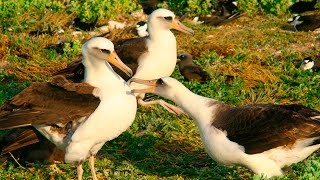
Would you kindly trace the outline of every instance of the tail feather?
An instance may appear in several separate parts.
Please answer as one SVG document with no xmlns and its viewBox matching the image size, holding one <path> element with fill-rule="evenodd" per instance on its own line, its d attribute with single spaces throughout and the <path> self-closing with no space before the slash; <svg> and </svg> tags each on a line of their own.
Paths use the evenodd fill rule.
<svg viewBox="0 0 320 180">
<path fill-rule="evenodd" d="M 29 145 L 34 144 L 40 141 L 37 132 L 36 134 L 36 130 L 32 128 L 27 128 L 29 129 L 25 129 L 24 131 L 17 135 L 17 137 L 12 140 L 10 140 L 4 145 L 2 150 L 1 151 L 1 155 L 3 155 L 21 148 Z"/>
</svg>

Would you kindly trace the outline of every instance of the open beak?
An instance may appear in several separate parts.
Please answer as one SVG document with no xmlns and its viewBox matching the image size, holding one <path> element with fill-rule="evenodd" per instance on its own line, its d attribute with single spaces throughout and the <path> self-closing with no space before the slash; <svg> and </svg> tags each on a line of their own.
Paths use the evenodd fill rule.
<svg viewBox="0 0 320 180">
<path fill-rule="evenodd" d="M 133 73 L 131 69 L 121 61 L 121 60 L 118 56 L 114 50 L 108 57 L 107 60 L 109 62 L 118 68 L 125 73 L 130 77 L 134 74 Z"/>
<path fill-rule="evenodd" d="M 172 29 L 176 29 L 177 30 L 183 32 L 187 34 L 192 35 L 194 34 L 194 31 L 190 28 L 189 28 L 182 24 L 179 20 L 175 19 L 172 21 L 171 27 Z"/>
<path fill-rule="evenodd" d="M 130 83 L 133 82 L 141 84 L 148 86 L 147 88 L 143 89 L 134 89 L 130 91 L 133 93 L 154 93 L 156 89 L 157 86 L 156 85 L 158 79 L 152 80 L 144 80 L 136 78 L 132 78 L 130 81 Z"/>
</svg>

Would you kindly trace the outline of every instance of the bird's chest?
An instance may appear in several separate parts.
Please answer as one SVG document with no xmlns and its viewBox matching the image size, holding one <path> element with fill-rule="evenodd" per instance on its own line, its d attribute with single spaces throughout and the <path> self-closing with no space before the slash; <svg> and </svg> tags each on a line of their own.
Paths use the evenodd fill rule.
<svg viewBox="0 0 320 180">
<path fill-rule="evenodd" d="M 226 132 L 220 130 L 210 125 L 210 126 L 205 127 L 200 129 L 200 132 L 203 143 L 206 151 L 210 157 L 217 161 L 226 165 L 230 165 L 238 162 L 238 158 L 243 154 L 243 148 L 236 143 L 229 140 L 226 135 L 227 135 Z"/>
<path fill-rule="evenodd" d="M 148 78 L 153 79 L 171 75 L 174 70 L 176 64 L 177 58 L 176 42 L 164 41 L 159 41 L 161 42 L 153 43 L 149 43 L 148 46 L 148 52 L 144 55 L 141 57 L 139 66 L 137 72 L 138 76 L 140 74 L 144 76 L 149 76 L 143 78 Z"/>
</svg>

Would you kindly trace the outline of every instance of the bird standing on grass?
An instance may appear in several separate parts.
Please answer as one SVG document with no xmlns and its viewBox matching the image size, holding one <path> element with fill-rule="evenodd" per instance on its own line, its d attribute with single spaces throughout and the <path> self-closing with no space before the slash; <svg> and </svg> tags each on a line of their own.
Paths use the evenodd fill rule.
<svg viewBox="0 0 320 180">
<path fill-rule="evenodd" d="M 171 75 L 173 73 L 177 59 L 177 50 L 176 39 L 174 35 L 169 29 L 175 29 L 190 35 L 194 34 L 193 30 L 185 26 L 175 17 L 174 13 L 166 9 L 157 9 L 148 17 L 148 28 L 149 36 L 140 38 L 124 39 L 115 43 L 116 52 L 124 63 L 133 70 L 135 78 L 146 79 L 153 79 Z M 144 93 L 136 94 L 139 105 L 145 106 L 155 104 L 159 104 L 172 113 L 179 114 L 183 113 L 181 109 L 162 100 L 149 101 L 147 102 L 143 101 Z M 78 77 L 84 76 L 83 75 L 81 70 L 83 66 L 80 61 L 78 61 L 71 64 L 73 65 L 56 73 L 57 74 L 72 74 Z M 116 69 L 114 70 L 123 78 L 125 78 L 123 73 Z M 142 86 L 139 84 L 131 83 L 129 87 Z M 73 79 L 73 76 L 68 78 Z"/>
<path fill-rule="evenodd" d="M 199 130 L 205 149 L 209 156 L 218 162 L 227 165 L 239 164 L 251 169 L 254 173 L 268 177 L 279 176 L 283 174 L 282 168 L 303 160 L 320 148 L 320 112 L 303 106 L 294 104 L 290 105 L 261 105 L 257 104 L 237 107 L 233 107 L 216 100 L 194 94 L 182 84 L 178 81 L 170 77 L 166 77 L 159 79 L 146 81 L 138 79 L 131 80 L 149 86 L 145 89 L 133 89 L 134 93 L 140 92 L 149 93 L 153 93 L 173 101 L 195 120 Z"/>
<path fill-rule="evenodd" d="M 193 30 L 184 26 L 181 22 L 177 20 L 173 12 L 166 9 L 157 9 L 149 16 L 148 23 L 148 28 L 149 36 L 142 39 L 142 38 L 130 41 L 127 41 L 121 44 L 124 49 L 117 48 L 117 52 L 120 54 L 126 54 L 131 56 L 133 54 L 137 55 L 134 60 L 134 57 L 122 58 L 121 55 L 119 56 L 123 59 L 133 59 L 134 62 L 139 63 L 135 73 L 133 77 L 135 78 L 146 79 L 144 80 L 159 78 L 165 76 L 170 76 L 173 72 L 176 64 L 177 58 L 177 52 L 176 39 L 174 34 L 169 30 L 173 28 L 188 34 L 192 34 L 195 32 Z M 147 102 L 143 101 L 145 93 L 136 94 L 139 104 L 143 106 L 154 104 L 159 104 L 170 112 L 177 114 L 183 113 L 180 108 L 178 108 L 162 100 L 149 101 Z M 129 84 L 131 88 L 141 86 L 141 84 L 137 84 L 133 82 Z M 131 46 L 134 48 L 132 53 L 124 53 L 129 50 Z M 137 47 L 136 40 L 138 40 L 140 43 L 139 47 Z"/>
<path fill-rule="evenodd" d="M 179 70 L 181 74 L 184 78 L 185 80 L 189 81 L 193 80 L 203 83 L 209 80 L 210 78 L 210 77 L 207 72 L 204 71 L 201 67 L 194 64 L 193 65 L 192 59 L 192 55 L 188 53 L 183 53 L 178 56 L 178 62 Z"/>
<path fill-rule="evenodd" d="M 318 30 L 320 27 L 320 15 L 316 14 L 312 15 L 307 15 L 303 16 L 301 15 L 295 16 L 291 19 L 288 21 L 292 24 L 295 31 L 305 31 L 305 32 Z"/>
<path fill-rule="evenodd" d="M 137 104 L 135 96 L 131 93 L 131 89 L 123 79 L 113 71 L 107 60 L 131 76 L 132 72 L 127 66 L 122 63 L 115 52 L 112 42 L 103 37 L 97 37 L 90 40 L 84 44 L 82 48 L 83 58 L 82 62 L 85 68 L 84 83 L 73 83 L 68 81 L 62 76 L 56 76 L 50 83 L 34 83 L 13 98 L 1 108 L 0 117 L 0 129 L 8 129 L 27 126 L 32 126 L 59 148 L 65 151 L 64 162 L 77 164 L 78 179 L 82 179 L 83 170 L 82 165 L 85 160 L 89 158 L 89 163 L 93 179 L 97 179 L 94 167 L 94 160 L 96 154 L 104 144 L 104 143 L 117 137 L 131 125 L 135 117 Z"/>
<path fill-rule="evenodd" d="M 300 69 L 307 70 L 307 69 L 311 69 L 316 72 L 320 71 L 320 60 L 314 60 L 310 57 L 308 57 L 304 59 L 303 60 L 300 66 Z"/>
</svg>

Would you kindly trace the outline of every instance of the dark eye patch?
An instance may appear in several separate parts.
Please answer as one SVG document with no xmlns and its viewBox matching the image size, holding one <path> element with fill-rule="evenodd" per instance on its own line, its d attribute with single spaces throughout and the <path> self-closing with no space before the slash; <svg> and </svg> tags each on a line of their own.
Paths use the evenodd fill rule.
<svg viewBox="0 0 320 180">
<path fill-rule="evenodd" d="M 172 21 L 173 19 L 173 17 L 169 16 L 163 18 L 168 21 Z"/>
<path fill-rule="evenodd" d="M 164 83 L 165 82 L 161 79 L 157 80 L 156 84 L 159 85 L 163 85 Z"/>
<path fill-rule="evenodd" d="M 102 53 L 109 54 L 111 53 L 110 50 L 104 49 L 100 49 Z"/>
</svg>

